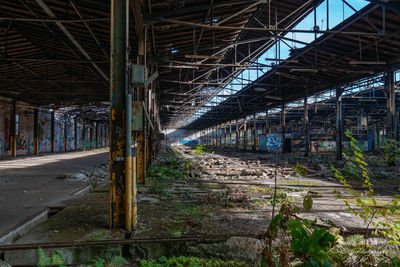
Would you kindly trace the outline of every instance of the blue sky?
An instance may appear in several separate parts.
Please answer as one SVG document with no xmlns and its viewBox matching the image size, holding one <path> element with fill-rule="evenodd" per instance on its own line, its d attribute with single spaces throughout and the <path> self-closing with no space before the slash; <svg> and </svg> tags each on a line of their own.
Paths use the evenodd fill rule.
<svg viewBox="0 0 400 267">
<path fill-rule="evenodd" d="M 355 13 L 354 11 L 341 0 L 329 0 L 329 28 L 331 29 Z M 276 58 L 276 46 L 280 46 L 280 58 L 284 59 L 289 57 L 290 47 L 280 41 L 259 57 L 258 62 L 268 65 L 275 61 L 268 61 L 264 58 Z M 327 24 L 327 1 L 325 0 L 322 4 L 318 6 L 316 10 L 317 18 L 316 22 L 321 30 L 326 30 Z M 242 77 L 253 81 L 270 69 L 270 68 L 265 67 L 260 70 L 245 70 L 237 77 Z M 220 92 L 219 95 L 223 95 L 232 94 L 246 86 L 249 82 L 243 81 L 243 85 L 237 85 L 242 80 L 235 79 L 230 83 L 234 83 L 235 85 L 229 85 Z M 309 43 L 314 40 L 314 33 L 287 33 L 285 36 L 289 38 Z M 307 16 L 294 29 L 308 30 L 312 30 L 314 26 L 314 12 L 312 12 Z M 370 2 L 363 0 L 348 0 L 346 1 L 358 11 Z M 222 97 L 213 97 L 210 102 L 206 104 L 207 106 L 216 105 L 227 98 Z M 187 123 L 192 122 L 195 118 L 211 109 L 209 108 L 201 108 L 196 113 Z M 305 45 L 289 41 L 286 41 L 291 47 L 296 46 L 296 48 L 300 48 Z"/>
</svg>

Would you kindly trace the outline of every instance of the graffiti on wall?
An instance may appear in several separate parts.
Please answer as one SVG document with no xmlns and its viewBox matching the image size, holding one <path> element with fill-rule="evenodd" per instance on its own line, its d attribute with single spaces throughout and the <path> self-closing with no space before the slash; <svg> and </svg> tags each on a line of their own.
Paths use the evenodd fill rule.
<svg viewBox="0 0 400 267">
<path fill-rule="evenodd" d="M 259 149 L 262 151 L 275 151 L 280 150 L 282 146 L 282 142 L 281 135 L 279 134 L 260 134 L 258 139 L 259 141 Z"/>
<path fill-rule="evenodd" d="M 317 153 L 318 152 L 325 152 L 334 151 L 336 148 L 336 142 L 334 141 L 311 141 L 311 152 Z"/>
<path fill-rule="evenodd" d="M 180 139 L 179 142 L 180 145 L 195 146 L 199 145 L 200 144 L 200 140 L 198 139 Z"/>
</svg>

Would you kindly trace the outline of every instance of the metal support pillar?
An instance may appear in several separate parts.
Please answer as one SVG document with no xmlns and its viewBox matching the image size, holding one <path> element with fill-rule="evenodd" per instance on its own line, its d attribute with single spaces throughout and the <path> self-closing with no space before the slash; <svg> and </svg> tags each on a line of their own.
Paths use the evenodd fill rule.
<svg viewBox="0 0 400 267">
<path fill-rule="evenodd" d="M 102 124 L 100 124 L 100 148 L 103 148 L 104 146 L 104 125 Z"/>
<path fill-rule="evenodd" d="M 341 96 L 343 92 L 343 88 L 337 88 L 336 91 L 336 139 L 337 137 L 336 144 L 336 149 L 337 147 L 336 154 L 336 159 L 338 160 L 342 160 L 342 151 L 343 131 L 343 115 L 342 104 L 342 100 Z"/>
<path fill-rule="evenodd" d="M 224 147 L 227 147 L 227 125 L 226 124 L 222 124 L 224 125 Z"/>
<path fill-rule="evenodd" d="M 247 141 L 248 137 L 247 130 L 247 117 L 244 121 L 243 139 L 244 139 L 243 143 L 243 147 L 246 152 L 247 149 Z"/>
<path fill-rule="evenodd" d="M 270 132 L 269 122 L 269 118 L 268 109 L 266 109 L 266 125 L 265 125 L 266 127 L 265 134 L 269 134 Z"/>
<path fill-rule="evenodd" d="M 83 122 L 82 131 L 82 136 L 83 150 L 86 151 L 87 147 L 87 135 L 86 126 L 85 122 Z"/>
<path fill-rule="evenodd" d="M 256 145 L 257 141 L 256 134 L 257 128 L 256 130 L 257 125 L 256 120 L 256 114 L 254 114 L 253 121 L 253 128 L 252 132 L 253 140 L 253 148 L 252 146 L 253 151 L 256 151 L 256 147 L 257 143 Z"/>
<path fill-rule="evenodd" d="M 67 142 L 68 128 L 67 119 L 68 118 L 64 117 L 64 152 L 67 152 Z"/>
<path fill-rule="evenodd" d="M 394 80 L 394 75 L 393 71 L 390 71 L 386 73 L 386 81 L 385 85 L 387 101 L 387 138 L 390 139 L 394 139 L 398 140 L 400 138 L 396 135 L 397 129 L 397 121 L 395 101 Z"/>
<path fill-rule="evenodd" d="M 304 156 L 307 157 L 309 156 L 310 143 L 309 128 L 309 122 L 308 109 L 307 98 L 308 100 L 307 94 L 304 98 L 304 118 L 305 136 L 305 151 Z"/>
<path fill-rule="evenodd" d="M 95 148 L 99 148 L 99 135 L 98 122 L 96 122 L 95 125 Z"/>
<path fill-rule="evenodd" d="M 16 102 L 14 101 L 13 100 L 12 104 L 10 122 L 10 156 L 12 157 L 16 157 L 16 152 L 17 148 L 16 143 L 16 130 L 17 132 L 16 125 Z"/>
<path fill-rule="evenodd" d="M 38 119 L 39 115 L 38 112 L 38 108 L 34 108 L 34 119 L 33 124 L 34 122 L 33 132 L 34 130 L 33 135 L 34 142 L 33 145 L 33 153 L 34 155 L 38 155 L 39 153 L 39 148 L 38 131 Z"/>
<path fill-rule="evenodd" d="M 136 220 L 136 216 L 133 204 L 135 201 L 135 192 L 136 188 L 134 184 L 132 172 L 131 145 L 131 131 L 130 126 L 132 113 L 130 109 L 132 100 L 131 96 L 127 90 L 127 60 L 128 42 L 129 8 L 127 0 L 111 0 L 111 51 L 110 92 L 110 163 L 110 202 L 109 216 L 110 228 L 118 229 L 124 228 L 130 232 L 135 225 Z M 93 130 L 91 127 L 91 142 L 93 137 Z"/>
<path fill-rule="evenodd" d="M 240 135 L 239 132 L 240 134 L 239 129 L 238 120 L 237 119 L 235 124 L 236 140 L 236 149 L 238 152 L 239 148 Z"/>
<path fill-rule="evenodd" d="M 93 149 L 93 127 L 94 126 L 90 125 L 90 128 L 89 131 L 90 129 L 89 136 L 90 143 L 89 148 L 92 149 Z"/>
<path fill-rule="evenodd" d="M 78 149 L 78 127 L 77 120 L 78 119 L 74 118 L 74 150 L 77 151 Z"/>
<path fill-rule="evenodd" d="M 51 130 L 50 137 L 51 141 L 50 139 L 50 150 L 53 154 L 54 150 L 55 144 L 55 115 L 54 111 L 51 111 L 51 127 L 50 131 Z"/>
<path fill-rule="evenodd" d="M 230 121 L 229 124 L 229 148 L 232 148 L 232 121 Z"/>
<path fill-rule="evenodd" d="M 286 153 L 286 144 L 285 140 L 286 136 L 286 107 L 284 103 L 282 103 L 281 112 L 281 118 L 282 136 L 282 153 Z"/>
<path fill-rule="evenodd" d="M 222 133 L 223 131 L 222 130 L 222 126 L 223 125 L 219 124 L 219 146 L 221 149 L 222 145 L 222 141 L 223 137 Z"/>
</svg>

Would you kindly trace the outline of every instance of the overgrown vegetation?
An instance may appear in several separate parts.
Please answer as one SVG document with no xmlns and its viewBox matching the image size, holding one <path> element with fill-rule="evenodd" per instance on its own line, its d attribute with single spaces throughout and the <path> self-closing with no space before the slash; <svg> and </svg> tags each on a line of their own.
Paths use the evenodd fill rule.
<svg viewBox="0 0 400 267">
<path fill-rule="evenodd" d="M 37 265 L 39 267 L 56 266 L 65 267 L 65 261 L 60 252 L 60 251 L 57 250 L 52 253 L 51 256 L 47 256 L 43 249 L 39 247 L 38 251 L 37 252 L 38 256 Z M 120 256 L 112 256 L 110 260 L 106 261 L 105 259 L 99 258 L 93 259 L 87 262 L 85 266 L 106 267 L 121 267 L 125 266 L 128 262 L 126 259 Z"/>
<path fill-rule="evenodd" d="M 346 131 L 345 134 L 350 140 L 350 146 L 352 147 L 354 155 L 352 161 L 357 163 L 354 168 L 358 168 L 362 173 L 363 182 L 362 187 L 366 188 L 366 192 L 356 192 L 353 188 L 347 181 L 344 175 L 338 170 L 333 167 L 331 167 L 335 174 L 335 177 L 339 179 L 342 184 L 346 187 L 346 191 L 350 193 L 355 200 L 354 206 L 345 198 L 343 198 L 341 192 L 337 190 L 334 191 L 338 198 L 342 199 L 346 205 L 347 209 L 355 215 L 361 217 L 366 224 L 365 237 L 366 239 L 369 233 L 369 229 L 371 225 L 375 227 L 374 232 L 376 234 L 380 233 L 388 239 L 390 243 L 400 246 L 400 219 L 395 220 L 393 223 L 388 223 L 385 218 L 389 213 L 394 214 L 400 209 L 400 207 L 398 199 L 400 195 L 396 195 L 391 201 L 388 201 L 382 205 L 378 205 L 378 202 L 375 196 L 373 186 L 370 180 L 371 180 L 368 174 L 367 164 L 365 161 L 364 156 L 360 148 L 358 148 L 356 144 L 357 140 L 351 136 L 350 132 Z"/>
<path fill-rule="evenodd" d="M 179 256 L 181 257 L 172 257 L 170 258 L 162 257 L 157 260 L 144 260 L 140 261 L 140 267 L 167 267 L 171 266 L 188 267 L 236 267 L 248 266 L 242 262 L 229 261 L 225 261 L 218 259 L 207 259 L 203 258 L 193 257 Z"/>
<path fill-rule="evenodd" d="M 263 258 L 261 264 L 263 266 L 291 266 L 292 260 L 290 256 L 292 254 L 301 262 L 302 266 L 330 266 L 328 251 L 335 244 L 335 237 L 326 230 L 328 229 L 315 226 L 316 221 L 310 221 L 305 219 L 301 219 L 296 215 L 298 208 L 291 204 L 286 203 L 282 205 L 278 215 L 273 218 L 265 235 L 266 239 L 266 246 L 264 250 Z M 280 238 L 280 244 L 275 249 L 272 245 L 272 242 Z"/>
<path fill-rule="evenodd" d="M 394 139 L 387 139 L 384 148 L 384 153 L 385 157 L 387 160 L 388 166 L 395 166 L 397 161 L 400 159 L 400 142 Z"/>
<path fill-rule="evenodd" d="M 201 145 L 197 145 L 193 150 L 195 154 L 196 155 L 200 155 L 204 154 L 206 149 L 204 144 L 199 144 Z"/>
<path fill-rule="evenodd" d="M 56 265 L 64 267 L 64 260 L 60 252 L 58 251 L 57 250 L 52 253 L 51 256 L 47 256 L 43 249 L 39 247 L 37 252 L 38 256 L 37 265 L 39 267 L 43 267 L 52 266 Z"/>
</svg>

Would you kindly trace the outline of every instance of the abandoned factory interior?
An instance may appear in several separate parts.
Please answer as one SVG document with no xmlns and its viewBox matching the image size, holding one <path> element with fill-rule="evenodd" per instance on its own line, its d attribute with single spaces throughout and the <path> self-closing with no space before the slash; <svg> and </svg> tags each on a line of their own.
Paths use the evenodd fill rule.
<svg viewBox="0 0 400 267">
<path fill-rule="evenodd" d="M 165 267 L 252 267 L 333 267 L 400 266 L 400 0 L 0 0 L 0 267 L 22 266 Z"/>
</svg>

